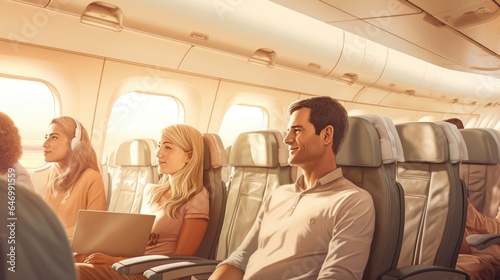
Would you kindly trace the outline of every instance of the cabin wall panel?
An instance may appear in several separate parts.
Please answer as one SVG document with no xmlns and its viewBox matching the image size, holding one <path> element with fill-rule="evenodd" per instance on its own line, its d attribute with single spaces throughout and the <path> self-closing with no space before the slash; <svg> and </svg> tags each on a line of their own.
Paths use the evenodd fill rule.
<svg viewBox="0 0 500 280">
<path fill-rule="evenodd" d="M 263 108 L 267 112 L 269 119 L 269 129 L 275 129 L 285 131 L 289 120 L 289 115 L 287 111 L 288 105 L 299 98 L 299 94 L 280 90 L 235 83 L 222 81 L 218 91 L 210 123 L 209 132 L 218 133 L 223 119 L 226 112 L 231 106 L 238 105 L 249 105 Z"/>
<path fill-rule="evenodd" d="M 418 113 L 417 111 L 414 111 L 397 108 L 384 107 L 357 103 L 347 102 L 343 104 L 347 111 L 349 116 L 372 114 L 382 115 L 388 117 L 393 120 L 394 123 L 400 123 L 409 122 L 415 120 Z"/>
<path fill-rule="evenodd" d="M 96 127 L 94 129 L 92 136 L 92 140 L 99 158 L 102 153 L 109 117 L 114 103 L 122 94 L 133 91 L 144 93 L 167 95 L 174 97 L 182 104 L 185 112 L 185 123 L 197 128 L 202 132 L 206 132 L 208 128 L 211 117 L 212 110 L 217 91 L 219 81 L 215 79 L 211 79 L 194 75 L 189 75 L 158 68 L 149 67 L 109 60 L 107 60 L 104 68 L 102 82 L 99 91 L 99 96 L 95 118 Z M 137 100 L 132 106 L 140 106 L 140 100 Z M 130 129 L 140 130 L 140 127 Z"/>
<path fill-rule="evenodd" d="M 45 82 L 53 92 L 58 104 L 56 115 L 67 115 L 78 119 L 86 129 L 90 132 L 93 126 L 93 115 L 96 103 L 103 62 L 103 60 L 98 58 L 25 45 L 16 45 L 14 48 L 11 42 L 0 41 L 0 73 L 15 77 L 35 80 Z M 31 172 L 31 176 L 36 192 L 42 195 L 45 193 L 45 186 L 48 176 L 48 168 L 42 168 Z M 39 135 L 42 140 L 44 135 Z"/>
</svg>

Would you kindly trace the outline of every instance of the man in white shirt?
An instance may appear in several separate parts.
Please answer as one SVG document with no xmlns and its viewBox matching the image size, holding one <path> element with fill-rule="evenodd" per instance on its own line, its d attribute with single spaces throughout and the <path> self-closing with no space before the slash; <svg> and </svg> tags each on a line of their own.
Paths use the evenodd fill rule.
<svg viewBox="0 0 500 280">
<path fill-rule="evenodd" d="M 375 212 L 371 196 L 364 190 L 358 187 L 342 176 L 342 170 L 336 166 L 336 155 L 347 133 L 348 125 L 347 113 L 342 105 L 330 97 L 314 97 L 296 101 L 290 105 L 289 110 L 291 117 L 284 142 L 290 147 L 289 164 L 302 168 L 303 174 L 296 183 L 279 187 L 265 200 L 253 226 L 239 248 L 217 267 L 209 280 L 232 279 L 361 279 L 367 262 L 374 230 Z"/>
</svg>

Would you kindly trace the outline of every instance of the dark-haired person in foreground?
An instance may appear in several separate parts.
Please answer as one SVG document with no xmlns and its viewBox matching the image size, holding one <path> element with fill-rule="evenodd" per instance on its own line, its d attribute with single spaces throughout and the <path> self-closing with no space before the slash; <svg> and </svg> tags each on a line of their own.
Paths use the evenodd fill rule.
<svg viewBox="0 0 500 280">
<path fill-rule="evenodd" d="M 290 165 L 302 168 L 303 174 L 296 183 L 282 186 L 273 191 L 263 204 L 252 228 L 238 249 L 217 267 L 209 280 L 229 279 L 361 279 L 368 259 L 374 230 L 375 212 L 371 195 L 342 176 L 342 169 L 336 166 L 336 155 L 348 130 L 348 116 L 343 106 L 331 97 L 314 97 L 296 101 L 289 106 L 291 117 L 284 142 L 290 147 L 289 161 Z"/>
<path fill-rule="evenodd" d="M 0 279 L 11 280 L 43 279 L 60 280 L 76 280 L 77 276 L 73 262 L 72 253 L 63 227 L 53 210 L 44 202 L 42 198 L 21 183 L 5 179 L 0 177 L 0 219 L 3 224 L 0 233 Z"/>
<path fill-rule="evenodd" d="M 20 182 L 24 186 L 33 191 L 35 191 L 29 173 L 19 162 L 20 159 L 23 153 L 21 139 L 18 128 L 15 125 L 13 121 L 7 114 L 0 112 L 0 176 L 7 180 L 9 177 L 15 176 L 16 182 Z"/>
</svg>

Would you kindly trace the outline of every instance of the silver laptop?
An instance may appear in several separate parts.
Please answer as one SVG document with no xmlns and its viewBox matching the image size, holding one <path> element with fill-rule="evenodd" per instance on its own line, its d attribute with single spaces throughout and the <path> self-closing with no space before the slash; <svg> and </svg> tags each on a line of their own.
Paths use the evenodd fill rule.
<svg viewBox="0 0 500 280">
<path fill-rule="evenodd" d="M 131 257 L 143 255 L 147 245 L 155 217 L 154 215 L 137 214 L 90 210 L 80 210 L 78 214 L 73 236 L 71 243 L 73 253 L 90 254 L 98 252 L 113 256 Z"/>
</svg>

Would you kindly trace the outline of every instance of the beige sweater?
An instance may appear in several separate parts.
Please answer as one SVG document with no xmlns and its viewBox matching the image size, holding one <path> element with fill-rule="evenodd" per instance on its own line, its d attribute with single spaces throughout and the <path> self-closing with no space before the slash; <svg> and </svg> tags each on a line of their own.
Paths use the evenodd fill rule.
<svg viewBox="0 0 500 280">
<path fill-rule="evenodd" d="M 68 236 L 72 238 L 78 212 L 80 209 L 101 210 L 107 210 L 107 205 L 103 181 L 100 173 L 92 169 L 88 168 L 82 174 L 75 184 L 66 192 L 54 195 L 48 186 L 47 188 L 45 198 L 47 202 L 57 214 L 65 229 Z M 48 178 L 52 178 L 54 170 L 53 168 Z"/>
</svg>

